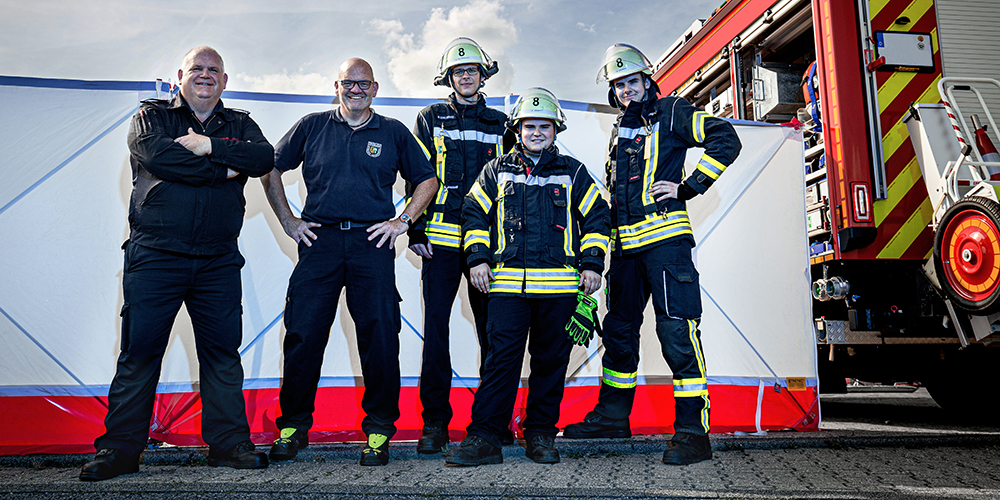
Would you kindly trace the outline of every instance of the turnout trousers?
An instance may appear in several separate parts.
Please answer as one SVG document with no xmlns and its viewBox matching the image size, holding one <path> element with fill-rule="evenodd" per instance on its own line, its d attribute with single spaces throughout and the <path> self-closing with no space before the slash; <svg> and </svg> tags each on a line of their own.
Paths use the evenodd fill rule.
<svg viewBox="0 0 1000 500">
<path fill-rule="evenodd" d="M 137 456 L 146 446 L 150 429 L 156 429 L 161 424 L 151 421 L 157 384 L 174 320 L 183 302 L 191 318 L 199 367 L 199 389 L 202 406 L 202 438 L 213 450 L 228 451 L 239 443 L 250 439 L 243 388 L 243 370 L 238 350 L 242 340 L 242 294 L 240 270 L 245 261 L 238 251 L 216 256 L 193 256 L 159 251 L 126 241 L 124 245 L 123 294 L 121 349 L 108 397 L 108 412 L 105 420 L 106 432 L 95 440 L 95 449 L 114 448 L 129 456 Z"/>
<path fill-rule="evenodd" d="M 424 308 L 423 349 L 419 391 L 423 409 L 422 416 L 425 422 L 434 420 L 441 421 L 447 426 L 454 414 L 449 400 L 452 384 L 452 368 L 450 352 L 450 323 L 452 308 L 464 274 L 466 280 L 469 300 L 474 319 L 480 355 L 479 374 L 481 379 L 485 372 L 485 362 L 489 348 L 486 325 L 488 295 L 479 291 L 468 282 L 468 269 L 462 252 L 438 246 L 432 259 L 422 259 L 421 277 Z"/>
<path fill-rule="evenodd" d="M 596 412 L 611 419 L 627 419 L 631 414 L 637 382 L 637 369 L 639 358 L 639 334 L 646 303 L 652 298 L 656 321 L 656 331 L 664 358 L 672 371 L 675 403 L 674 431 L 704 436 L 710 431 L 709 418 L 710 406 L 704 357 L 698 327 L 702 311 L 698 275 L 691 258 L 692 244 L 686 239 L 661 244 L 637 254 L 612 257 L 608 275 L 608 312 L 603 323 L 605 352 L 602 359 L 603 375 Z"/>
<path fill-rule="evenodd" d="M 546 298 L 494 296 L 489 299 L 487 327 L 491 348 L 487 358 L 485 375 L 475 397 L 472 409 L 472 420 L 466 433 L 479 436 L 494 446 L 501 446 L 501 432 L 509 424 L 515 403 L 526 342 L 530 360 L 526 417 L 523 428 L 526 439 L 536 435 L 556 435 L 567 367 L 572 344 L 565 331 L 565 326 L 577 306 L 577 299 L 575 295 Z"/>
<path fill-rule="evenodd" d="M 377 249 L 374 241 L 369 241 L 366 226 L 351 225 L 350 229 L 341 229 L 342 225 L 330 225 L 311 229 L 318 237 L 309 247 L 300 242 L 298 248 L 299 260 L 289 280 L 284 317 L 286 331 L 283 347 L 283 379 L 279 395 L 281 414 L 276 420 L 278 429 L 291 428 L 306 432 L 312 427 L 316 396 L 324 354 L 342 290 L 346 287 L 346 303 L 355 327 L 358 348 L 365 388 L 361 404 L 366 415 L 362 421 L 362 430 L 367 434 L 377 433 L 392 437 L 395 432 L 395 421 L 399 418 L 400 370 L 399 366 L 400 298 L 395 288 L 394 251 L 386 244 Z"/>
</svg>

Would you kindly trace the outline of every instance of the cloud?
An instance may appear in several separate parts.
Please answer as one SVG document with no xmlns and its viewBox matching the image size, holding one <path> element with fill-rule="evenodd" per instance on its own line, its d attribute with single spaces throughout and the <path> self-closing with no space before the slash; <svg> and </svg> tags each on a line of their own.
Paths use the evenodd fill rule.
<svg viewBox="0 0 1000 500">
<path fill-rule="evenodd" d="M 452 39 L 462 36 L 472 38 L 494 59 L 498 61 L 500 71 L 489 80 L 485 89 L 492 95 L 502 95 L 511 91 L 514 72 L 505 52 L 517 43 L 517 30 L 512 21 L 503 17 L 503 6 L 497 0 L 471 0 L 467 5 L 454 7 L 446 11 L 442 8 L 433 8 L 419 35 L 409 32 L 399 20 L 373 19 L 370 23 L 376 33 L 384 37 L 386 51 L 389 55 L 388 71 L 391 81 L 403 96 L 429 97 L 441 95 L 443 88 L 434 88 L 433 83 L 442 51 Z"/>
<path fill-rule="evenodd" d="M 595 24 L 590 24 L 589 26 L 582 22 L 577 22 L 576 27 L 585 32 L 592 34 L 596 34 Z"/>
<path fill-rule="evenodd" d="M 240 73 L 236 75 L 235 82 L 230 82 L 226 87 L 244 89 L 249 91 L 262 92 L 331 95 L 335 93 L 334 86 L 336 75 L 325 75 L 318 73 L 297 73 L 289 74 L 286 69 L 279 73 L 266 74 L 257 76 Z"/>
</svg>

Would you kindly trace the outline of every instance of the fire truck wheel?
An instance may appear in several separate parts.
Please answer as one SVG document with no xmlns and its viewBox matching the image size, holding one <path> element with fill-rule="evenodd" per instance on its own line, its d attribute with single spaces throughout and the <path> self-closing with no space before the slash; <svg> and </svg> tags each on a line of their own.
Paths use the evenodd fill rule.
<svg viewBox="0 0 1000 500">
<path fill-rule="evenodd" d="M 935 236 L 933 255 L 935 267 L 942 287 L 949 299 L 958 307 L 970 313 L 981 315 L 1000 311 L 1000 228 L 1000 205 L 988 198 L 974 196 L 960 200 L 947 211 L 942 219 Z"/>
</svg>

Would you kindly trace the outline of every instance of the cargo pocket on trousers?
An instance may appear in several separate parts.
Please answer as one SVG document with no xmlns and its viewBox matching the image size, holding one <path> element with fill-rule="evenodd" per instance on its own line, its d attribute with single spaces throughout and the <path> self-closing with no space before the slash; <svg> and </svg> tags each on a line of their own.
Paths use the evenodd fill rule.
<svg viewBox="0 0 1000 500">
<path fill-rule="evenodd" d="M 702 311 L 700 295 L 698 273 L 693 264 L 687 263 L 664 263 L 663 282 L 665 307 L 670 317 L 677 319 L 695 319 L 700 318 Z"/>
</svg>

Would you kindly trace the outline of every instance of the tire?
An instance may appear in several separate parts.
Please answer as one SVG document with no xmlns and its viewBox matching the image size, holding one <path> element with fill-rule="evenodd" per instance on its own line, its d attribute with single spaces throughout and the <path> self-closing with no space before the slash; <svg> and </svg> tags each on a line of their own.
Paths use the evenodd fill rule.
<svg viewBox="0 0 1000 500">
<path fill-rule="evenodd" d="M 964 350 L 953 349 L 945 351 L 934 359 L 924 360 L 924 376 L 921 381 L 937 404 L 945 410 L 950 420 L 967 423 L 994 422 L 996 413 L 995 402 L 991 395 L 997 381 L 995 368 L 1000 360 L 1000 349 L 987 347 L 980 345 L 974 345 Z"/>
<path fill-rule="evenodd" d="M 1000 205 L 988 198 L 974 196 L 960 200 L 946 211 L 934 236 L 933 260 L 940 284 L 946 295 L 959 309 L 978 315 L 985 315 L 1000 311 Z"/>
</svg>

